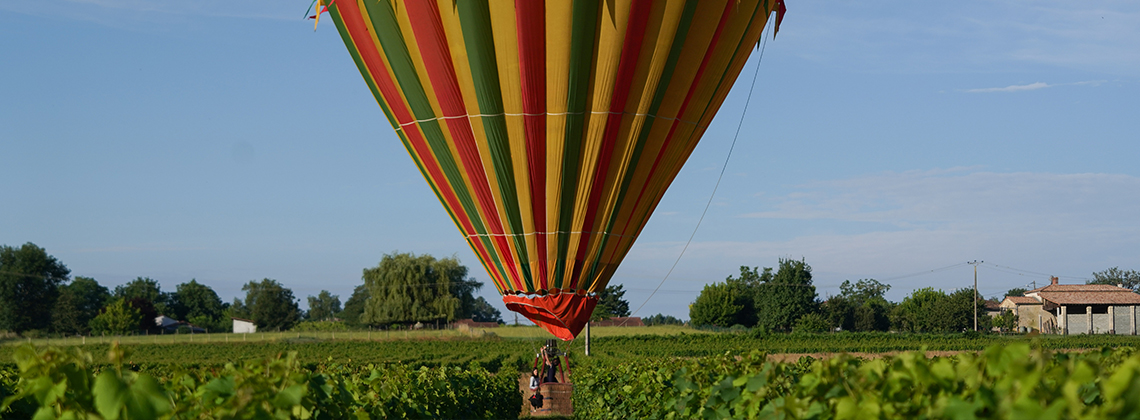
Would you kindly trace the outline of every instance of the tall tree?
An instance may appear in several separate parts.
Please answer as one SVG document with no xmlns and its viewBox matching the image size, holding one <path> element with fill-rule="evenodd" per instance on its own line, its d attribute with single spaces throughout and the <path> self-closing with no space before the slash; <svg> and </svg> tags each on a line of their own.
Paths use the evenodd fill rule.
<svg viewBox="0 0 1140 420">
<path fill-rule="evenodd" d="M 63 263 L 51 256 L 43 249 L 30 242 L 18 248 L 9 246 L 0 246 L 0 330 L 19 332 L 36 329 L 46 330 L 52 326 L 52 310 L 59 295 L 59 285 L 65 282 L 70 272 Z"/>
<path fill-rule="evenodd" d="M 176 290 L 170 297 L 172 317 L 212 331 L 224 330 L 229 321 L 225 316 L 225 310 L 226 306 L 214 290 L 209 286 L 199 283 L 194 278 L 191 281 L 177 285 Z"/>
<path fill-rule="evenodd" d="M 747 326 L 754 322 L 753 311 L 751 307 L 752 302 L 745 293 L 741 293 L 738 287 L 728 283 L 707 284 L 689 307 L 691 324 L 697 326 L 705 326 L 730 327 L 738 324 Z"/>
<path fill-rule="evenodd" d="M 811 267 L 802 260 L 780 259 L 778 269 L 769 281 L 761 281 L 761 285 L 757 287 L 754 296 L 757 313 L 757 325 L 772 331 L 790 331 L 800 316 L 816 311 L 816 291 L 812 283 Z"/>
<path fill-rule="evenodd" d="M 899 331 L 926 332 L 960 332 L 973 329 L 974 309 L 976 304 L 978 311 L 978 330 L 988 330 L 991 324 L 990 317 L 984 312 L 984 299 L 974 299 L 974 292 L 972 288 L 963 288 L 948 294 L 932 288 L 916 289 L 912 294 L 899 303 L 892 314 L 892 322 Z"/>
<path fill-rule="evenodd" d="M 309 308 L 306 318 L 313 321 L 323 321 L 332 320 L 335 316 L 341 312 L 341 303 L 338 295 L 333 295 L 326 290 L 321 290 L 317 297 L 311 296 L 307 297 Z"/>
<path fill-rule="evenodd" d="M 114 297 L 128 300 L 136 298 L 143 299 L 149 301 L 160 315 L 173 315 L 169 306 L 170 300 L 170 295 L 162 291 L 159 283 L 155 280 L 145 277 L 138 277 L 135 279 L 125 284 L 116 286 L 113 293 Z"/>
<path fill-rule="evenodd" d="M 362 322 L 372 325 L 381 325 L 397 323 L 432 322 L 450 322 L 465 314 L 463 306 L 466 301 L 474 302 L 471 292 L 478 289 L 473 283 L 481 284 L 467 278 L 468 269 L 455 258 L 437 259 L 429 255 L 418 256 L 408 253 L 395 253 L 384 256 L 377 267 L 364 270 L 363 277 L 370 295 L 361 318 Z"/>
<path fill-rule="evenodd" d="M 480 296 L 475 300 L 475 309 L 471 315 L 471 319 L 476 322 L 492 322 L 503 323 L 501 312 L 490 304 L 484 297 Z"/>
<path fill-rule="evenodd" d="M 449 320 L 474 318 L 474 314 L 478 307 L 478 303 L 475 294 L 483 287 L 483 283 L 466 276 L 467 268 L 459 264 L 457 259 L 452 258 L 456 266 L 461 267 L 464 274 L 459 280 L 449 281 L 449 294 L 458 299 L 458 305 L 454 313 Z"/>
<path fill-rule="evenodd" d="M 1094 280 L 1087 281 L 1088 284 L 1100 284 L 1115 285 L 1119 284 L 1126 288 L 1130 289 L 1136 292 L 1140 293 L 1140 272 L 1133 270 L 1122 270 L 1118 267 L 1113 267 L 1103 271 L 1093 273 Z"/>
<path fill-rule="evenodd" d="M 599 320 L 617 317 L 626 317 L 630 315 L 629 303 L 624 298 L 624 293 L 623 286 L 619 284 L 607 286 L 604 290 L 597 294 L 598 302 L 593 311 L 591 316 L 591 320 Z"/>
<path fill-rule="evenodd" d="M 135 330 L 144 316 L 135 308 L 122 298 L 118 298 L 103 308 L 100 314 L 93 318 L 90 325 L 92 330 L 99 333 L 118 334 L 125 334 Z"/>
<path fill-rule="evenodd" d="M 90 330 L 89 323 L 108 302 L 111 296 L 107 288 L 101 285 L 93 278 L 77 276 L 70 284 L 60 285 L 59 290 L 59 297 L 54 308 L 52 322 L 54 331 L 65 334 L 87 334 Z"/>
<path fill-rule="evenodd" d="M 157 322 L 158 315 L 163 315 L 155 307 L 151 301 L 142 297 L 125 298 L 126 303 L 137 311 L 140 315 L 136 329 L 142 331 L 149 331 L 154 330 L 157 332 L 158 327 Z"/>
<path fill-rule="evenodd" d="M 235 297 L 232 303 L 229 304 L 226 313 L 226 317 L 234 318 L 249 319 L 252 317 L 248 307 L 247 308 L 241 299 Z"/>
<path fill-rule="evenodd" d="M 915 332 L 935 332 L 939 328 L 934 318 L 939 302 L 947 299 L 947 295 L 942 291 L 927 287 L 915 290 L 898 304 L 892 314 L 892 323 L 897 330 Z"/>
<path fill-rule="evenodd" d="M 894 305 L 885 299 L 885 294 L 891 286 L 880 282 L 874 279 L 862 279 L 853 284 L 848 280 L 844 281 L 840 287 L 841 292 L 840 296 L 850 302 L 850 329 L 854 331 L 887 331 L 890 327 L 889 315 Z"/>
<path fill-rule="evenodd" d="M 339 316 L 348 326 L 356 327 L 363 325 L 361 318 L 363 314 L 366 303 L 370 296 L 368 290 L 367 286 L 362 284 L 356 287 L 348 300 L 344 303 L 343 308 Z"/>
<path fill-rule="evenodd" d="M 837 328 L 843 331 L 855 331 L 855 305 L 847 298 L 841 294 L 832 297 L 821 303 L 821 312 L 832 328 Z"/>
<path fill-rule="evenodd" d="M 297 300 L 290 289 L 284 287 L 275 280 L 266 278 L 259 282 L 251 281 L 241 288 L 247 293 L 244 305 L 247 309 L 251 318 L 260 330 L 289 330 L 300 318 L 300 311 Z"/>
</svg>

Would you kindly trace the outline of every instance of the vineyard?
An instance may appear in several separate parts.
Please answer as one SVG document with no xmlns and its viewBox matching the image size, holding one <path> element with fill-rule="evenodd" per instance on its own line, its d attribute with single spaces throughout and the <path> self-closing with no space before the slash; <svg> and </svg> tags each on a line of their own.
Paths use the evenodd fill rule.
<svg viewBox="0 0 1140 420">
<path fill-rule="evenodd" d="M 0 373 L 0 397 L 4 400 L 0 418 L 92 418 L 115 419 L 190 418 L 288 418 L 315 419 L 374 418 L 506 418 L 516 416 L 522 401 L 514 376 L 492 374 L 481 367 L 413 368 L 402 365 L 343 364 L 331 363 L 303 367 L 293 354 L 225 366 L 219 369 L 179 369 L 160 375 L 132 371 L 126 363 L 130 354 L 114 345 L 108 352 L 109 365 L 93 366 L 91 354 L 76 350 L 67 351 L 51 348 L 40 350 L 24 345 L 15 351 L 20 381 L 16 384 L 11 371 Z"/>
<path fill-rule="evenodd" d="M 1022 343 L 991 347 L 980 353 L 965 353 L 953 357 L 927 358 L 917 352 L 869 360 L 843 356 L 822 360 L 805 358 L 796 363 L 768 363 L 763 353 L 754 352 L 744 357 L 723 356 L 688 359 L 663 359 L 631 363 L 597 365 L 578 373 L 574 403 L 577 416 L 594 419 L 732 418 L 891 419 L 930 418 L 968 418 L 1081 419 L 1140 418 L 1140 355 L 1131 347 L 1074 354 L 1054 353 Z"/>
<path fill-rule="evenodd" d="M 562 344 L 572 353 L 575 418 L 746 418 L 765 417 L 808 418 L 1013 418 L 1123 418 L 1140 410 L 1140 353 L 1133 351 L 1140 339 L 1124 336 L 1025 337 L 988 335 L 827 334 L 811 335 L 718 334 L 607 337 L 593 340 L 590 358 L 582 355 L 583 340 Z M 446 339 L 339 340 L 287 339 L 268 341 L 128 345 L 99 344 L 65 347 L 20 345 L 0 345 L 0 384 L 1 418 L 62 418 L 65 412 L 99 415 L 91 418 L 253 418 L 261 416 L 289 418 L 500 418 L 517 416 L 523 397 L 518 390 L 519 371 L 528 371 L 539 341 L 514 339 L 457 337 Z M 800 357 L 784 363 L 771 356 L 783 353 L 809 353 L 828 357 Z M 966 351 L 949 357 L 926 358 L 920 351 Z M 844 352 L 893 353 L 858 359 Z"/>
</svg>

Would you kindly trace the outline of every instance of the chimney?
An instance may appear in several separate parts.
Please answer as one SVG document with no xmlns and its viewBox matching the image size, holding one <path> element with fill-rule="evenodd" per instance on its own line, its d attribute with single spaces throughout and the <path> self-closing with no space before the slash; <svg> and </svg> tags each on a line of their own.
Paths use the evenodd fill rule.
<svg viewBox="0 0 1140 420">
<path fill-rule="evenodd" d="M 1117 283 L 1116 287 L 1117 286 L 1119 288 L 1123 288 L 1123 284 L 1121 283 Z"/>
<path fill-rule="evenodd" d="M 1054 276 L 1052 276 L 1051 279 L 1051 285 L 1057 285 L 1059 280 L 1058 277 Z"/>
</svg>

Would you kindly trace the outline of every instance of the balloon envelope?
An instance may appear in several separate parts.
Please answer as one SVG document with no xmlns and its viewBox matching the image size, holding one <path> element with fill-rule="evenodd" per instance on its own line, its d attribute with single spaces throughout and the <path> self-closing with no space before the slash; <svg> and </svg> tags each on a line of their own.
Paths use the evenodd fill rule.
<svg viewBox="0 0 1140 420">
<path fill-rule="evenodd" d="M 509 309 L 523 314 L 563 340 L 573 339 L 584 326 L 597 303 L 596 293 L 603 290 L 712 119 L 760 37 L 769 15 L 781 5 L 776 0 L 680 1 L 581 0 L 453 1 L 337 0 L 328 8 L 353 58 L 396 133 L 495 284 Z"/>
</svg>

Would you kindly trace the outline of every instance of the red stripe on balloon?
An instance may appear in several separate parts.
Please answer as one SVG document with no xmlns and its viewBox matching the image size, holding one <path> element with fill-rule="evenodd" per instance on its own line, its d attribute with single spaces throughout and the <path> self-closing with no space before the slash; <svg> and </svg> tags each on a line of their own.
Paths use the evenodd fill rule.
<svg viewBox="0 0 1140 420">
<path fill-rule="evenodd" d="M 541 290 L 548 290 L 546 203 L 546 92 L 545 5 L 544 1 L 524 0 L 516 0 L 516 28 L 517 32 L 524 129 L 533 217 L 536 234 L 537 254 L 535 272 Z"/>
<path fill-rule="evenodd" d="M 635 75 L 642 45 L 652 5 L 649 0 L 637 0 L 632 3 L 622 49 L 622 52 L 616 76 L 598 161 L 588 197 L 588 203 L 583 230 L 598 231 L 593 227 L 597 214 L 598 206 L 616 144 L 628 99 L 632 80 Z M 587 250 L 592 240 L 602 240 L 601 235 L 593 234 L 591 235 L 582 235 L 575 260 L 579 262 L 575 266 L 572 279 L 578 282 L 583 281 L 580 277 Z M 583 287 L 580 283 L 575 288 Z"/>
<path fill-rule="evenodd" d="M 356 48 L 366 66 L 383 98 L 400 125 L 414 122 L 415 119 L 403 100 L 396 85 L 387 70 L 377 48 Z M 436 185 L 444 199 L 450 208 L 458 210 L 463 209 L 454 192 L 446 181 L 447 179 L 427 144 L 426 140 L 418 129 L 404 129 L 404 134 L 420 159 L 430 178 L 436 181 Z M 345 26 L 355 44 L 374 45 L 374 41 L 362 17 L 357 2 L 347 1 L 336 5 Z M 457 210 L 455 214 L 461 225 L 465 235 L 469 235 L 477 233 L 467 215 Z M 485 261 L 492 261 L 490 254 L 480 241 L 470 241 L 476 245 L 475 249 Z M 495 275 L 495 279 L 504 289 L 508 289 L 505 280 Z M 488 270 L 494 277 L 496 270 Z"/>
<path fill-rule="evenodd" d="M 704 72 L 715 51 L 717 43 L 734 7 L 735 2 L 729 1 L 724 11 L 696 74 L 671 126 L 669 131 L 658 153 L 634 204 L 634 210 L 639 206 L 645 194 L 646 188 L 653 177 L 662 159 L 672 140 L 676 130 L 700 82 Z M 631 226 L 629 223 L 636 213 L 631 211 L 622 234 L 625 235 Z"/>
<path fill-rule="evenodd" d="M 412 1 L 405 4 L 416 42 L 422 56 L 424 67 L 431 82 L 434 95 L 444 116 L 462 116 L 466 117 L 445 120 L 444 124 L 448 129 L 475 195 L 484 220 L 490 231 L 491 237 L 510 277 L 519 289 L 525 289 L 517 269 L 517 265 L 504 231 L 484 169 L 471 125 L 451 60 L 451 56 L 437 3 L 428 1 Z"/>
</svg>

